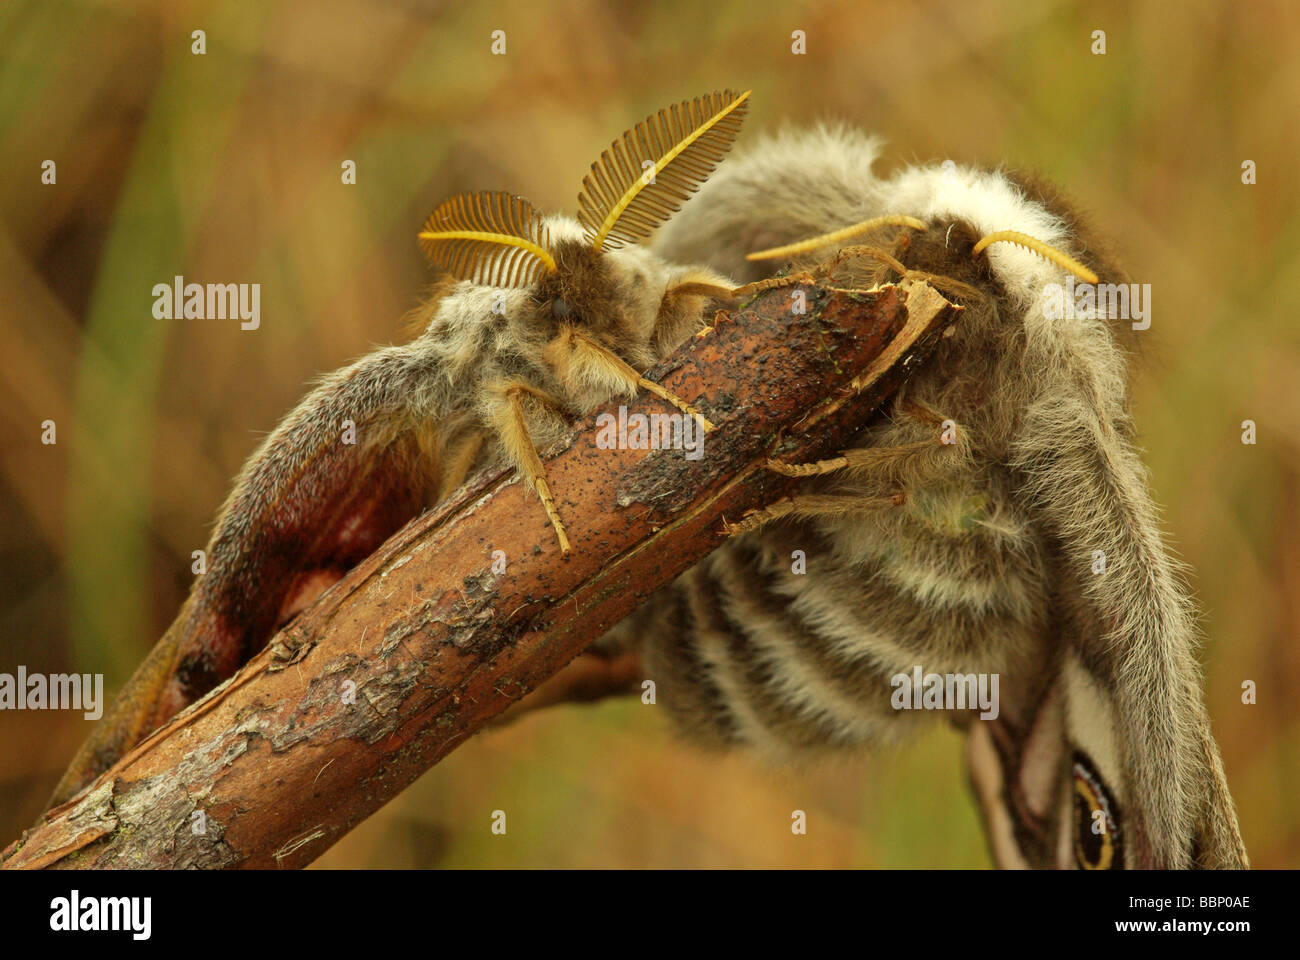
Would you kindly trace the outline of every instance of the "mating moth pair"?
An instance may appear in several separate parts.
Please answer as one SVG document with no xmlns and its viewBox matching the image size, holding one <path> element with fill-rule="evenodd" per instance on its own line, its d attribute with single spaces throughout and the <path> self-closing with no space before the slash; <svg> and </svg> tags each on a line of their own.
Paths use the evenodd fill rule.
<svg viewBox="0 0 1300 960">
<path fill-rule="evenodd" d="M 745 520 L 735 536 L 594 644 L 595 656 L 633 655 L 686 735 L 709 745 L 748 748 L 782 760 L 898 740 L 934 716 L 890 705 L 898 675 L 998 676 L 1001 706 L 982 720 L 969 710 L 939 714 L 968 731 L 970 773 L 996 863 L 1005 867 L 1244 867 L 1247 861 L 1199 689 L 1193 604 L 1159 529 L 1127 412 L 1128 359 L 1134 332 L 1116 317 L 1046 318 L 1042 296 L 1070 273 L 1092 284 L 1123 279 L 1101 242 L 1049 185 L 1027 175 L 951 165 L 906 167 L 883 179 L 874 170 L 879 143 L 851 127 L 824 126 L 770 136 L 723 164 L 748 107 L 748 93 L 722 92 L 659 111 L 617 139 L 584 178 L 578 217 L 544 216 L 510 193 L 463 194 L 437 207 L 419 237 L 427 254 L 447 272 L 412 343 L 383 348 L 324 378 L 248 460 L 222 512 L 208 550 L 210 569 L 65 776 L 55 798 L 67 799 L 148 732 L 234 672 L 289 618 L 421 510 L 455 490 L 473 470 L 495 463 L 512 464 L 537 493 L 560 551 L 569 551 L 560 492 L 550 489 L 538 451 L 615 397 L 650 390 L 709 427 L 702 411 L 647 379 L 644 373 L 741 296 L 792 279 L 850 274 L 854 287 L 922 277 L 965 308 L 955 330 L 838 459 L 771 467 L 805 478 L 798 494 Z M 342 420 L 358 424 L 357 445 L 337 443 Z"/>
</svg>

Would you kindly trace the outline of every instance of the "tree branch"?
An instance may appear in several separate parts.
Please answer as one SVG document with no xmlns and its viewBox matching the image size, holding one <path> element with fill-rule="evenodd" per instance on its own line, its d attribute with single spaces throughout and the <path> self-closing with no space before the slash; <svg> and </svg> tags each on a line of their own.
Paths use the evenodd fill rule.
<svg viewBox="0 0 1300 960">
<path fill-rule="evenodd" d="M 545 457 L 545 468 L 575 549 L 564 559 L 537 498 L 510 472 L 479 474 L 434 510 L 410 523 L 282 630 L 238 674 L 149 736 L 78 797 L 51 812 L 0 855 L 4 867 L 303 867 L 504 709 L 543 682 L 650 595 L 727 539 L 725 523 L 787 495 L 799 482 L 764 468 L 770 455 L 795 463 L 837 453 L 955 320 L 957 310 L 925 284 L 905 282 L 864 293 L 808 284 L 771 289 L 681 348 L 648 375 L 701 408 L 714 424 L 699 459 L 686 459 L 681 450 L 600 449 L 594 418 L 578 426 Z M 672 411 L 666 403 L 644 392 L 629 413 Z M 507 557 L 504 574 L 491 572 L 496 549 Z M 806 314 L 792 311 L 797 290 L 807 297 Z"/>
</svg>

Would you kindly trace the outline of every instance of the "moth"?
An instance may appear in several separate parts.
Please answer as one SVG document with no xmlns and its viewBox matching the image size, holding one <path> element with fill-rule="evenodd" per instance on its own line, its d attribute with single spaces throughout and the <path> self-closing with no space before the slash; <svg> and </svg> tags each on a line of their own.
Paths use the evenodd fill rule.
<svg viewBox="0 0 1300 960">
<path fill-rule="evenodd" d="M 1128 409 L 1129 377 L 1143 327 L 1109 307 L 1126 277 L 1102 240 L 1054 187 L 1031 174 L 951 163 L 904 167 L 885 179 L 874 172 L 880 141 L 846 125 L 827 125 L 770 136 L 724 166 L 655 239 L 659 254 L 713 267 L 739 282 L 755 282 L 780 268 L 845 275 L 854 287 L 906 277 L 925 278 L 966 309 L 949 336 L 839 458 L 818 464 L 771 464 L 808 480 L 800 493 L 739 524 L 738 534 L 617 627 L 606 642 L 637 647 L 684 730 L 718 746 L 746 745 L 778 757 L 900 740 L 934 714 L 898 708 L 901 677 L 1000 678 L 998 716 L 981 718 L 976 710 L 938 711 L 966 730 L 969 773 L 995 862 L 1001 867 L 1158 868 L 1245 868 L 1249 863 L 1200 690 L 1194 602 L 1159 525 Z M 1075 283 L 1107 308 L 1073 313 L 1056 308 Z M 807 572 L 791 570 L 795 549 L 807 554 Z"/>
<path fill-rule="evenodd" d="M 1114 318 L 1050 319 L 1041 308 L 1045 292 L 1071 275 L 1088 283 L 1123 279 L 1096 237 L 1054 190 L 1026 176 L 964 167 L 908 167 L 886 180 L 873 173 L 879 143 L 845 126 L 785 132 L 718 166 L 739 131 L 749 95 L 722 92 L 663 109 L 615 140 L 584 180 L 577 219 L 541 216 L 523 199 L 502 193 L 459 196 L 436 208 L 420 237 L 427 254 L 450 274 L 424 312 L 424 331 L 408 345 L 384 348 L 325 378 L 250 457 L 221 513 L 208 552 L 210 569 L 66 774 L 55 795 L 66 800 L 153 728 L 237 670 L 286 621 L 411 517 L 488 463 L 512 464 L 534 491 L 559 551 L 572 549 L 538 454 L 572 421 L 618 396 L 652 389 L 690 416 L 700 413 L 641 375 L 729 303 L 758 289 L 814 274 L 859 288 L 906 277 L 925 278 L 965 309 L 949 338 L 840 457 L 818 464 L 769 464 L 803 479 L 798 495 L 738 522 L 730 540 L 595 643 L 589 660 L 636 663 L 687 736 L 704 745 L 755 750 L 782 761 L 898 740 L 939 717 L 967 729 L 970 773 L 995 860 L 1001 867 L 1227 867 L 1248 863 L 1198 687 L 1192 602 L 1159 531 L 1125 406 L 1132 331 Z M 898 710 L 896 678 L 916 674 L 999 677 L 998 715 L 981 720 L 975 710 Z M 339 443 L 343 420 L 356 423 L 358 443 Z M 795 550 L 807 556 L 807 571 L 791 569 Z"/>
<path fill-rule="evenodd" d="M 158 726 L 232 675 L 284 624 L 409 520 L 453 491 L 475 470 L 504 463 L 515 467 L 534 492 L 562 553 L 572 549 L 539 455 L 580 417 L 618 395 L 656 392 L 707 431 L 713 426 L 698 411 L 641 374 L 710 322 L 719 306 L 749 292 L 711 269 L 666 261 L 636 242 L 678 209 L 731 148 L 748 108 L 749 92 L 723 91 L 661 109 L 612 143 L 584 178 L 577 218 L 541 215 L 525 199 L 500 191 L 455 196 L 436 208 L 418 237 L 427 255 L 447 273 L 422 311 L 423 331 L 409 343 L 378 350 L 323 378 L 247 461 L 222 508 L 206 551 L 209 564 L 166 633 L 125 686 L 55 789 L 54 803 L 68 799 Z"/>
</svg>

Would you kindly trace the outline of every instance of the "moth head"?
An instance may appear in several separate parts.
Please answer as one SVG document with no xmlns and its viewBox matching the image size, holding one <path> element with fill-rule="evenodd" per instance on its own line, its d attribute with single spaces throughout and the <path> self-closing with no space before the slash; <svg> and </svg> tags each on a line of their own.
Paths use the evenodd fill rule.
<svg viewBox="0 0 1300 960">
<path fill-rule="evenodd" d="M 468 193 L 449 199 L 434 211 L 419 236 L 423 248 L 431 260 L 459 279 L 501 292 L 496 302 L 508 302 L 531 336 L 543 344 L 541 354 L 572 393 L 610 395 L 609 352 L 641 371 L 659 359 L 665 326 L 681 325 L 681 308 L 664 295 L 681 272 L 638 243 L 693 194 L 731 147 L 747 110 L 749 92 L 723 91 L 664 108 L 626 132 L 601 155 L 583 181 L 577 219 L 542 216 L 526 199 L 506 193 Z"/>
</svg>

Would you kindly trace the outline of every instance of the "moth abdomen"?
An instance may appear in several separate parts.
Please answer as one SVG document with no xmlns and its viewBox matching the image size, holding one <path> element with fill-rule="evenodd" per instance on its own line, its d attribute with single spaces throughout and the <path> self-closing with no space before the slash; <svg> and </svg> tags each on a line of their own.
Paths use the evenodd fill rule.
<svg viewBox="0 0 1300 960">
<path fill-rule="evenodd" d="M 972 776 L 987 813 L 991 847 L 1003 866 L 1081 866 L 1073 852 L 1105 846 L 1054 842 L 1076 820 L 1067 787 L 1068 747 L 1091 758 L 1125 840 L 1105 847 L 1130 867 L 1244 866 L 1246 862 L 1221 766 L 1200 701 L 1191 600 L 1159 529 L 1127 410 L 1128 362 L 1148 320 L 1123 312 L 1133 294 L 1102 242 L 1057 191 L 1038 178 L 950 163 L 906 166 L 885 178 L 874 173 L 879 141 L 844 126 L 825 126 L 770 137 L 724 167 L 658 239 L 657 248 L 753 282 L 777 269 L 828 270 L 849 286 L 925 278 L 966 309 L 890 411 L 865 425 L 855 445 L 830 465 L 811 465 L 799 493 L 738 525 L 743 533 L 673 587 L 697 602 L 687 636 L 665 640 L 661 629 L 640 634 L 650 661 L 675 679 L 664 690 L 700 688 L 712 697 L 708 718 L 728 717 L 732 740 L 779 741 L 799 715 L 808 723 L 792 739 L 804 748 L 817 723 L 827 746 L 854 727 L 858 713 L 827 722 L 834 701 L 825 674 L 803 672 L 820 640 L 886 669 L 914 666 L 1001 677 L 999 716 L 972 725 Z M 754 544 L 806 551 L 806 574 L 761 578 Z M 754 587 L 812 630 L 786 623 L 790 643 L 777 647 L 758 604 L 736 601 Z M 938 444 L 946 429 L 964 430 L 972 457 L 917 458 L 914 445 L 928 434 Z M 880 708 L 879 679 L 832 660 L 829 676 L 852 676 L 862 714 Z M 909 400 L 942 416 L 948 427 L 909 423 Z M 749 575 L 723 587 L 717 570 L 737 562 Z M 816 686 L 823 710 L 795 704 Z"/>
</svg>

